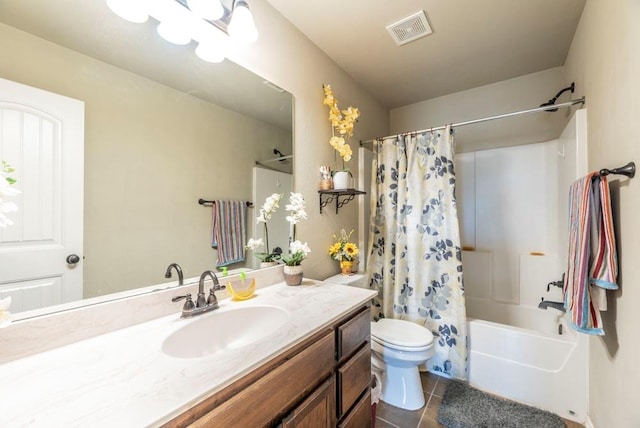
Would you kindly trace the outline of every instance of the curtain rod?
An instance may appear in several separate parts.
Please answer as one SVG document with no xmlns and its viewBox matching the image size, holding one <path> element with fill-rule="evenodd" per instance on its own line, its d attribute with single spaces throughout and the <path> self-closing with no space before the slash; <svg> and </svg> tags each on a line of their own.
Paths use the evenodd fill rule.
<svg viewBox="0 0 640 428">
<path fill-rule="evenodd" d="M 569 107 L 578 104 L 585 104 L 586 100 L 584 96 L 582 98 L 569 101 L 564 103 L 539 107 L 525 110 L 508 113 L 472 120 L 451 124 L 452 128 L 498 119 L 536 112 Z M 388 136 L 382 138 L 372 139 L 360 142 L 360 147 L 366 144 L 370 144 L 378 140 L 383 140 L 407 133 L 401 133 Z M 406 132 L 410 134 L 418 134 L 435 130 L 441 130 L 450 125 L 444 125 L 418 131 Z"/>
</svg>

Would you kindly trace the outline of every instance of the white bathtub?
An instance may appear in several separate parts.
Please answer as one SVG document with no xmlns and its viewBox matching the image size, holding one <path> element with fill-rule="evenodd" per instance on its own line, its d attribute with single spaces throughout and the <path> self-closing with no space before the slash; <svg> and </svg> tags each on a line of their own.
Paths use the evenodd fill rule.
<svg viewBox="0 0 640 428">
<path fill-rule="evenodd" d="M 586 419 L 588 396 L 588 337 L 577 333 L 568 326 L 561 312 L 551 309 L 545 311 L 538 308 L 501 303 L 485 299 L 467 298 L 467 315 L 469 322 L 470 350 L 469 361 L 469 381 L 472 386 L 491 393 L 555 413 L 565 418 L 584 423 Z M 558 334 L 560 325 L 562 333 Z"/>
</svg>

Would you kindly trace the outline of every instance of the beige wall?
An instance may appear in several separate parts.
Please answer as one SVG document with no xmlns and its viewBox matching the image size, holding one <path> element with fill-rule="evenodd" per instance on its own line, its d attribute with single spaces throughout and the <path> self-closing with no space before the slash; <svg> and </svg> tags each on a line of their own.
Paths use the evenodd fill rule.
<svg viewBox="0 0 640 428">
<path fill-rule="evenodd" d="M 552 98 L 558 91 L 572 83 L 564 80 L 562 66 L 551 69 L 467 90 L 396 108 L 391 111 L 390 132 L 395 133 L 425 129 L 450 123 L 455 123 L 533 108 Z M 570 109 L 549 113 L 544 112 L 475 124 L 456 128 L 456 152 L 459 153 L 485 149 L 548 141 L 558 137 L 571 114 Z M 560 97 L 558 103 L 568 101 L 572 98 L 579 98 L 578 94 L 571 94 L 567 92 Z"/>
<path fill-rule="evenodd" d="M 216 255 L 210 244 L 211 210 L 197 204 L 198 198 L 252 200 L 251 175 L 255 160 L 273 158 L 272 148 L 277 147 L 285 154 L 291 151 L 291 133 L 190 96 L 149 80 L 0 24 L 0 77 L 85 101 L 85 201 L 84 296 L 89 297 L 164 282 L 164 270 L 170 262 L 180 262 L 187 276 L 197 276 L 202 270 L 215 268 Z M 249 210 L 249 218 L 253 219 L 253 210 Z"/>
<path fill-rule="evenodd" d="M 232 60 L 259 74 L 292 93 L 295 98 L 294 138 L 295 144 L 294 189 L 302 193 L 308 204 L 309 219 L 299 224 L 298 238 L 309 243 L 312 250 L 310 258 L 303 263 L 305 276 L 322 279 L 339 271 L 337 264 L 326 255 L 334 233 L 341 228 L 350 229 L 358 230 L 358 211 L 356 202 L 349 203 L 336 215 L 334 210 L 325 210 L 320 216 L 317 190 L 319 182 L 319 166 L 324 164 L 333 165 L 333 151 L 328 143 L 331 134 L 327 108 L 322 104 L 323 98 L 322 83 L 331 84 L 341 106 L 353 105 L 361 109 L 361 115 L 351 143 L 355 155 L 359 140 L 388 134 L 388 110 L 382 106 L 370 95 L 363 90 L 319 49 L 278 13 L 264 0 L 251 0 L 251 7 L 261 36 L 254 45 L 238 50 L 231 55 Z M 349 168 L 357 174 L 357 155 L 349 163 Z"/>
<path fill-rule="evenodd" d="M 587 98 L 589 163 L 590 170 L 618 167 L 630 161 L 640 162 L 640 2 L 628 0 L 595 1 L 588 0 L 565 64 L 566 80 L 574 80 Z M 638 364 L 640 352 L 640 335 L 637 330 L 640 323 L 640 263 L 640 222 L 637 217 L 640 210 L 640 178 L 612 177 L 611 187 L 620 267 L 619 281 L 620 290 L 609 295 L 609 311 L 603 314 L 606 336 L 592 338 L 590 346 L 590 416 L 596 428 L 640 426 L 640 368 Z"/>
</svg>

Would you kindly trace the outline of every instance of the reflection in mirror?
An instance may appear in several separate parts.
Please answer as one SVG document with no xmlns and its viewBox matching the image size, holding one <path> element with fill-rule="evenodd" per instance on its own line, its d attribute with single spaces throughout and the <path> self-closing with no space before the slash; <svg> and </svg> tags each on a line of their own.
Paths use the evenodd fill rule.
<svg viewBox="0 0 640 428">
<path fill-rule="evenodd" d="M 3 86 L 0 94 L 0 157 L 16 167 L 19 212 L 11 213 L 16 225 L 0 230 L 0 297 L 12 295 L 14 313 L 79 299 L 87 299 L 166 282 L 177 284 L 177 278 L 164 279 L 169 263 L 179 263 L 187 283 L 205 270 L 216 268 L 217 254 L 211 246 L 211 208 L 198 204 L 198 199 L 253 201 L 254 207 L 247 210 L 248 237 L 253 235 L 262 193 L 282 192 L 282 178 L 273 178 L 273 188 L 258 189 L 253 186 L 256 173 L 281 174 L 292 182 L 292 97 L 287 92 L 227 60 L 219 64 L 209 64 L 196 57 L 192 49 L 171 45 L 157 36 L 154 24 L 131 24 L 114 15 L 102 1 L 65 0 L 61 2 L 28 0 L 0 3 L 0 76 Z M 259 267 L 250 252 L 243 263 L 231 265 L 229 269 Z M 67 263 L 67 256 L 78 255 L 79 263 Z M 28 258 L 17 258 L 16 253 L 30 254 Z M 15 103 L 14 92 L 23 102 Z"/>
</svg>

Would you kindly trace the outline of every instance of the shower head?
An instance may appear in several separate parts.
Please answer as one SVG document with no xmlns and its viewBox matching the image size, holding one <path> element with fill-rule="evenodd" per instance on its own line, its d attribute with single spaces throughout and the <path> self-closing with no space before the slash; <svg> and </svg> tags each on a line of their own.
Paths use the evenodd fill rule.
<svg viewBox="0 0 640 428">
<path fill-rule="evenodd" d="M 555 105 L 555 103 L 562 93 L 563 93 L 569 90 L 573 93 L 575 89 L 575 84 L 573 81 L 570 86 L 563 89 L 558 92 L 555 96 L 545 103 L 541 104 L 540 107 L 543 107 Z M 551 108 L 549 109 L 544 110 L 548 112 L 553 112 L 558 111 L 558 108 Z"/>
<path fill-rule="evenodd" d="M 277 149 L 273 149 L 273 153 L 276 155 L 277 155 L 282 158 L 286 157 L 285 156 L 284 154 Z M 287 159 L 279 159 L 280 163 L 281 162 Z"/>
</svg>

